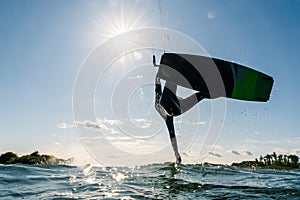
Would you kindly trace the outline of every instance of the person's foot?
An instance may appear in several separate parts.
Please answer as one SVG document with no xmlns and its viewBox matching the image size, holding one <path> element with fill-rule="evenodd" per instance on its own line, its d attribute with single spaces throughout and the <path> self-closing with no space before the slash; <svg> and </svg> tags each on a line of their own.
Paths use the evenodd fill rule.
<svg viewBox="0 0 300 200">
<path fill-rule="evenodd" d="M 176 159 L 176 163 L 179 163 L 179 165 L 182 161 L 180 156 Z"/>
</svg>

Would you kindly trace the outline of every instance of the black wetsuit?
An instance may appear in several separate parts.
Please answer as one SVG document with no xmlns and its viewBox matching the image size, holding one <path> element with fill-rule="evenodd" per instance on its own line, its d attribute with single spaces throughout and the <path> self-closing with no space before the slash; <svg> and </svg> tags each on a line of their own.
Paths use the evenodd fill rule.
<svg viewBox="0 0 300 200">
<path fill-rule="evenodd" d="M 168 115 L 167 115 L 165 119 L 166 123 L 169 133 L 169 135 L 171 139 L 175 137 L 175 133 L 173 119 L 174 116 L 178 116 L 185 112 L 202 100 L 204 98 L 205 98 L 201 92 L 196 93 L 187 98 L 183 99 L 179 99 L 176 94 L 177 89 L 177 85 L 173 84 L 174 83 L 166 82 L 162 95 L 161 93 L 161 88 L 160 83 L 156 82 L 156 103 L 158 103 L 164 108 Z"/>
</svg>

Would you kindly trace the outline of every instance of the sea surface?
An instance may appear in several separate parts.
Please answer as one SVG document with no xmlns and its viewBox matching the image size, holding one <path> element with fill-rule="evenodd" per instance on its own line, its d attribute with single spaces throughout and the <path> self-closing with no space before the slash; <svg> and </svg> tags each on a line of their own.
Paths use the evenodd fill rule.
<svg viewBox="0 0 300 200">
<path fill-rule="evenodd" d="M 290 199 L 300 199 L 300 170 L 285 171 L 265 169 L 241 169 L 229 166 L 205 164 L 206 165 L 177 165 L 173 163 L 163 163 L 161 164 L 154 164 L 130 168 L 118 167 L 104 167 L 88 165 L 82 166 L 52 165 L 53 166 L 31 165 L 0 165 L 0 199 Z"/>
</svg>

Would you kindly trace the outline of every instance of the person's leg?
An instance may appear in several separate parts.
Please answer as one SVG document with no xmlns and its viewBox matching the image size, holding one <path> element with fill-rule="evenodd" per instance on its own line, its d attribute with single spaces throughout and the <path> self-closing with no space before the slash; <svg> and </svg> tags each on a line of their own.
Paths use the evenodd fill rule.
<svg viewBox="0 0 300 200">
<path fill-rule="evenodd" d="M 193 94 L 190 96 L 184 99 L 179 99 L 179 101 L 181 108 L 181 114 L 182 114 L 187 111 L 191 109 L 193 107 L 199 102 L 205 98 L 209 97 L 208 96 L 200 92 L 196 92 L 198 93 Z"/>
<path fill-rule="evenodd" d="M 176 95 L 177 89 L 177 85 L 173 84 L 169 82 L 166 82 L 164 87 L 160 101 L 160 103 L 161 105 L 168 114 L 170 116 L 177 116 L 181 114 L 181 109 L 179 101 L 177 96 Z"/>
<path fill-rule="evenodd" d="M 173 117 L 172 116 L 168 116 L 166 119 L 166 123 L 169 133 L 170 140 L 171 139 L 175 137 L 175 133 L 173 121 Z"/>
<path fill-rule="evenodd" d="M 166 124 L 168 129 L 171 142 L 173 150 L 175 154 L 176 160 L 177 163 L 181 163 L 181 157 L 178 151 L 177 141 L 176 139 L 175 132 L 174 128 L 173 117 L 169 116 L 166 119 Z"/>
</svg>

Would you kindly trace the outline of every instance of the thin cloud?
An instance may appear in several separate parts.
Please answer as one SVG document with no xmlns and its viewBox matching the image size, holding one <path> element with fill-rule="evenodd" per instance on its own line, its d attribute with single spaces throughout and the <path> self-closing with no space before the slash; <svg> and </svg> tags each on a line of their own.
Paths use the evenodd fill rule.
<svg viewBox="0 0 300 200">
<path fill-rule="evenodd" d="M 227 151 L 234 155 L 240 155 L 253 156 L 253 153 L 251 151 L 247 150 L 237 149 L 239 150 L 231 150 Z"/>
<path fill-rule="evenodd" d="M 217 144 L 208 144 L 204 145 L 204 148 L 208 149 L 221 150 L 223 149 L 223 147 Z"/>
<path fill-rule="evenodd" d="M 295 154 L 300 155 L 300 149 L 296 148 L 298 149 L 293 149 L 279 148 L 274 148 L 276 149 L 272 150 L 278 154 Z"/>
<path fill-rule="evenodd" d="M 120 120 L 113 120 L 105 118 L 103 119 L 97 119 L 97 122 L 100 123 L 111 125 L 114 125 L 119 126 L 123 124 L 124 123 Z"/>
<path fill-rule="evenodd" d="M 235 155 L 241 155 L 238 151 L 234 150 L 232 150 L 231 153 Z"/>
<path fill-rule="evenodd" d="M 300 149 L 293 149 L 292 152 L 294 154 L 300 155 Z"/>
<path fill-rule="evenodd" d="M 105 119 L 101 120 L 93 121 L 86 120 L 80 121 L 76 121 L 72 124 L 62 123 L 58 124 L 58 128 L 62 129 L 78 127 L 81 127 L 89 129 L 94 129 L 98 131 L 103 131 L 111 133 L 117 133 L 119 132 L 114 126 L 122 124 L 122 122 L 118 120 L 112 120 Z"/>
<path fill-rule="evenodd" d="M 109 140 L 123 140 L 124 141 L 133 139 L 131 138 L 133 137 L 123 136 L 118 136 L 112 137 L 114 136 L 107 136 L 106 139 Z"/>
<path fill-rule="evenodd" d="M 298 137 L 291 139 L 287 140 L 287 144 L 299 144 L 300 142 L 300 137 Z"/>
<path fill-rule="evenodd" d="M 300 142 L 300 137 L 294 137 L 296 138 L 291 138 L 280 140 L 260 140 L 250 139 L 246 139 L 245 142 L 255 144 L 271 144 L 275 145 L 290 144 L 299 144 Z"/>
<path fill-rule="evenodd" d="M 72 128 L 76 127 L 75 126 L 73 122 L 73 124 L 61 123 L 60 124 L 59 123 L 57 127 L 61 129 Z"/>
<path fill-rule="evenodd" d="M 96 121 L 86 120 L 79 121 L 75 121 L 71 124 L 66 123 L 64 122 L 57 125 L 58 128 L 63 129 L 78 127 L 89 129 L 93 129 L 97 131 L 103 131 L 103 132 L 112 134 L 119 133 L 123 126 L 129 122 L 133 123 L 136 126 L 143 129 L 150 128 L 153 122 L 151 119 L 143 118 L 139 118 L 127 119 L 119 120 L 103 118 L 104 119 L 96 119 Z M 187 124 L 193 126 L 201 125 L 205 125 L 207 123 L 203 121 L 180 121 L 174 123 L 178 124 L 176 123 L 182 123 Z"/>
<path fill-rule="evenodd" d="M 134 154 L 147 154 L 160 151 L 164 147 L 160 144 L 156 143 L 152 143 L 146 142 L 142 140 L 131 140 L 129 141 L 114 141 L 112 142 L 114 146 L 116 146 L 126 152 Z"/>
<path fill-rule="evenodd" d="M 65 123 L 60 123 L 59 125 L 58 123 L 58 128 L 63 129 L 67 128 L 67 124 Z"/>
<path fill-rule="evenodd" d="M 141 128 L 149 128 L 151 126 L 151 122 L 153 121 L 143 118 L 140 118 L 136 119 L 131 119 L 132 122 L 136 125 Z"/>
<path fill-rule="evenodd" d="M 245 142 L 255 144 L 281 144 L 282 142 L 283 141 L 269 140 L 264 140 L 266 141 L 262 140 L 258 140 L 250 139 L 246 139 Z"/>
<path fill-rule="evenodd" d="M 180 123 L 192 125 L 196 126 L 197 125 L 206 125 L 206 122 L 204 121 L 195 121 L 197 122 L 193 121 L 176 121 L 175 124 L 180 124 Z"/>
<path fill-rule="evenodd" d="M 81 136 L 78 138 L 79 140 L 90 141 L 94 141 L 106 139 L 108 138 L 102 135 L 98 135 L 96 136 Z"/>
<path fill-rule="evenodd" d="M 253 153 L 247 150 L 243 152 L 245 153 L 245 154 L 249 156 L 253 156 Z"/>
<path fill-rule="evenodd" d="M 218 153 L 213 152 L 209 152 L 209 155 L 211 155 L 215 157 L 219 157 L 218 158 L 222 157 L 222 155 Z"/>
<path fill-rule="evenodd" d="M 222 150 L 224 148 L 222 146 L 215 144 L 216 145 L 211 145 L 213 149 Z"/>
<path fill-rule="evenodd" d="M 99 124 L 96 122 L 86 120 L 84 121 L 77 121 L 75 122 L 76 126 L 79 126 L 88 128 L 103 129 L 107 129 L 107 127 L 99 123 Z"/>
<path fill-rule="evenodd" d="M 204 121 L 201 121 L 197 122 L 191 122 L 192 125 L 206 125 L 206 122 Z"/>
<path fill-rule="evenodd" d="M 62 146 L 59 142 L 55 142 L 54 144 L 60 147 L 62 147 Z"/>
<path fill-rule="evenodd" d="M 289 150 L 284 148 L 275 148 L 274 151 L 275 152 L 279 154 L 288 154 L 289 152 Z"/>
<path fill-rule="evenodd" d="M 103 131 L 108 132 L 114 134 L 114 133 L 118 133 L 119 131 L 114 128 L 108 126 L 108 125 L 116 123 L 112 121 L 111 120 L 106 123 L 108 124 L 103 123 L 102 121 L 98 121 L 98 119 L 96 122 L 85 120 L 87 121 L 77 121 L 75 122 L 76 126 L 78 126 L 90 129 L 95 129 L 99 131 Z"/>
</svg>

